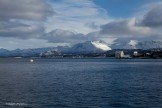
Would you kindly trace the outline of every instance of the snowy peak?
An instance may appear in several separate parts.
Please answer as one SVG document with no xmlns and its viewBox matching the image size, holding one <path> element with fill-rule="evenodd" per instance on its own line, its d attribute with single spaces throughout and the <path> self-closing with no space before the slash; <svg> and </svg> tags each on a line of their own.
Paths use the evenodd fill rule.
<svg viewBox="0 0 162 108">
<path fill-rule="evenodd" d="M 136 40 L 130 40 L 130 43 L 129 41 L 128 45 L 133 46 L 135 47 L 138 43 L 138 41 Z"/>
<path fill-rule="evenodd" d="M 92 43 L 91 41 L 92 45 L 99 49 L 103 50 L 104 51 L 112 50 L 111 49 L 111 48 L 107 46 L 105 42 L 101 41 L 92 41 Z"/>
<path fill-rule="evenodd" d="M 120 40 L 122 41 L 118 40 L 114 42 L 111 46 L 112 49 L 138 49 L 137 46 L 139 42 L 136 40 Z"/>
<path fill-rule="evenodd" d="M 151 40 L 153 41 L 149 41 L 139 42 L 138 47 L 142 49 L 158 49 L 162 48 L 162 42 L 161 41 L 157 41 Z"/>
<path fill-rule="evenodd" d="M 74 53 L 95 53 L 107 51 L 112 49 L 106 45 L 108 44 L 104 43 L 106 42 L 100 41 L 87 41 L 83 43 L 79 43 L 73 46 L 70 51 Z"/>
<path fill-rule="evenodd" d="M 112 49 L 145 49 L 143 50 L 148 49 L 157 49 L 162 48 L 162 42 L 160 41 L 152 41 L 154 40 L 148 41 L 143 41 L 131 40 L 127 41 L 129 40 L 123 41 L 117 40 L 119 41 L 114 42 L 111 46 Z"/>
</svg>

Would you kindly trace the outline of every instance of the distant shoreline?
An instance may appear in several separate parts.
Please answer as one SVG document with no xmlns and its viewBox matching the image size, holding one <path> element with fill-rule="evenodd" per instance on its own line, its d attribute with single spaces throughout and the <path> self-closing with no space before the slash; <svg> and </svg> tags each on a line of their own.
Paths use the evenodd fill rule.
<svg viewBox="0 0 162 108">
<path fill-rule="evenodd" d="M 125 59 L 162 59 L 162 58 L 158 58 L 148 57 L 142 57 L 128 58 L 122 58 L 108 57 L 81 57 L 83 58 L 75 57 L 59 57 L 61 58 L 57 57 L 0 57 L 0 59 L 32 59 L 30 58 L 35 59 L 120 59 L 118 60 L 122 59 L 120 60 Z"/>
</svg>

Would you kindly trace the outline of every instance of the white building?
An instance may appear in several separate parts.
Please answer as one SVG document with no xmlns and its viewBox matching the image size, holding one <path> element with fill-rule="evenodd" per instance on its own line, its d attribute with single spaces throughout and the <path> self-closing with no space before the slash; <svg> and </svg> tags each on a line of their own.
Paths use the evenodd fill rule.
<svg viewBox="0 0 162 108">
<path fill-rule="evenodd" d="M 122 51 L 116 51 L 115 53 L 115 57 L 118 58 L 123 58 L 124 56 L 124 52 Z"/>
<path fill-rule="evenodd" d="M 136 51 L 134 51 L 133 54 L 133 56 L 138 56 L 138 52 Z"/>
</svg>

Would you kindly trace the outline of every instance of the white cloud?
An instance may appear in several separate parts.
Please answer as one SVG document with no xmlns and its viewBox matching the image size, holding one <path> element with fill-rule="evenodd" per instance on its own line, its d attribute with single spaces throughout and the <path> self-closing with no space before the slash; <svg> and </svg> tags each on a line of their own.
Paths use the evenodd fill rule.
<svg viewBox="0 0 162 108">
<path fill-rule="evenodd" d="M 46 24 L 46 31 L 51 31 L 54 29 L 60 28 L 62 29 L 71 31 L 80 33 L 87 34 L 87 33 L 96 31 L 98 28 L 95 29 L 85 25 L 88 23 L 95 22 L 96 25 L 104 24 L 110 21 L 111 20 L 108 16 L 106 10 L 96 5 L 93 1 L 89 0 L 76 0 L 78 1 L 70 0 L 62 0 L 58 2 L 55 2 L 52 4 L 53 8 L 56 12 L 56 16 L 50 18 Z"/>
<path fill-rule="evenodd" d="M 103 34 L 107 35 L 111 35 L 115 37 L 128 36 L 128 37 L 132 36 L 136 36 L 141 35 L 141 36 L 150 35 L 153 31 L 153 30 L 147 27 L 143 27 L 138 25 L 135 18 L 131 18 L 133 19 L 120 20 L 114 21 L 107 24 L 101 26 L 101 30 L 100 33 Z"/>
<path fill-rule="evenodd" d="M 0 19 L 17 19 L 34 20 L 45 20 L 48 15 L 49 17 L 49 15 L 53 14 L 53 10 L 52 12 L 51 9 L 49 5 L 47 4 L 46 0 L 0 0 Z"/>
<path fill-rule="evenodd" d="M 151 5 L 151 4 L 144 7 L 148 7 L 146 8 L 151 7 L 151 8 L 145 15 L 142 21 L 142 25 L 154 28 L 157 27 L 162 27 L 162 2 L 157 2 L 159 3 L 155 3 Z"/>
<path fill-rule="evenodd" d="M 45 22 L 45 19 L 50 16 L 54 13 L 54 10 L 51 10 L 51 8 L 47 2 L 46 0 L 7 0 L 0 0 L 0 36 L 1 38 L 8 37 L 26 39 L 42 37 L 40 36 L 44 35 L 44 31 L 43 22 Z"/>
<path fill-rule="evenodd" d="M 42 48 L 49 47 L 53 47 L 61 45 L 67 45 L 69 44 L 52 43 L 48 43 L 47 40 L 37 39 L 32 39 L 24 40 L 16 38 L 0 38 L 0 43 L 1 41 L 0 46 L 0 48 L 5 48 L 11 50 L 17 49 L 18 48 L 22 49 L 35 48 Z"/>
<path fill-rule="evenodd" d="M 134 16 L 127 19 L 115 19 L 115 20 L 103 25 L 101 25 L 100 35 L 104 35 L 105 37 L 109 37 L 113 38 L 113 37 L 119 40 L 125 39 L 129 39 L 146 40 L 162 40 L 162 30 L 161 32 L 162 24 L 162 2 L 154 2 L 152 3 L 146 4 L 143 6 L 138 8 L 138 12 L 134 13 Z"/>
<path fill-rule="evenodd" d="M 25 39 L 33 38 L 37 38 L 43 35 L 44 33 L 44 28 L 42 26 L 34 24 L 30 25 L 25 24 L 17 22 L 7 21 L 5 21 L 1 22 L 0 20 L 0 37 L 11 37 Z"/>
<path fill-rule="evenodd" d="M 48 40 L 49 43 L 68 43 L 72 44 L 84 41 L 88 40 L 87 39 L 87 37 L 83 34 L 69 31 L 60 29 L 56 29 L 46 34 L 43 38 L 44 39 Z"/>
</svg>

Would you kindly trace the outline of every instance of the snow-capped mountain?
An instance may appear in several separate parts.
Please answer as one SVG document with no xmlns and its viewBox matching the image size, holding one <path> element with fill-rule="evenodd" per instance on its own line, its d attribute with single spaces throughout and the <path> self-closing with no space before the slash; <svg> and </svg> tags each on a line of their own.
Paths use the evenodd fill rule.
<svg viewBox="0 0 162 108">
<path fill-rule="evenodd" d="M 110 47 L 113 49 L 137 49 L 138 41 L 134 40 L 128 40 L 130 41 L 126 40 L 123 40 L 119 41 L 121 40 L 118 40 L 114 41 L 114 42 Z"/>
<path fill-rule="evenodd" d="M 79 43 L 75 45 L 69 49 L 69 52 L 74 53 L 95 53 L 104 52 L 112 49 L 106 45 L 108 44 L 104 43 L 106 42 L 100 41 L 87 41 L 83 43 Z"/>
<path fill-rule="evenodd" d="M 39 56 L 40 53 L 45 52 L 54 48 L 50 47 L 48 48 L 41 48 L 27 49 L 18 49 L 10 51 L 12 56 L 21 56 L 25 57 L 32 56 Z"/>
<path fill-rule="evenodd" d="M 110 47 L 103 41 L 88 41 L 81 43 L 76 44 L 70 47 L 68 46 L 62 46 L 54 47 L 44 48 L 26 49 L 20 49 L 12 50 L 12 51 L 4 49 L 0 49 L 0 57 L 35 57 L 39 57 L 42 53 L 42 56 L 59 56 L 63 54 L 81 54 L 96 53 L 100 53 L 108 51 L 112 49 L 140 49 L 144 50 L 149 49 L 162 49 L 162 42 L 160 41 L 152 41 L 154 40 L 149 41 L 145 41 L 129 40 L 123 40 L 119 39 L 115 41 L 110 46 Z"/>
<path fill-rule="evenodd" d="M 117 40 L 118 41 L 114 41 L 114 42 L 110 47 L 113 49 L 144 49 L 142 50 L 149 49 L 157 49 L 162 48 L 162 42 L 160 41 L 152 41 L 154 40 L 147 41 L 143 41 L 131 40 L 127 40 L 123 41 Z"/>
<path fill-rule="evenodd" d="M 139 42 L 138 44 L 138 48 L 141 49 L 161 49 L 162 47 L 162 42 L 160 41 L 155 41 L 151 40 L 153 41 L 149 41 Z"/>
<path fill-rule="evenodd" d="M 50 48 L 51 47 L 47 48 L 42 48 L 28 49 L 20 49 L 10 50 L 4 49 L 0 49 L 0 57 L 20 57 L 18 56 L 24 57 L 28 57 L 39 56 L 40 53 L 53 49 L 52 47 Z"/>
<path fill-rule="evenodd" d="M 61 54 L 61 52 L 57 51 L 54 49 L 52 50 L 51 50 L 44 52 L 40 53 L 40 56 L 43 57 L 47 57 L 60 56 Z"/>
<path fill-rule="evenodd" d="M 60 53 L 58 52 L 64 52 L 64 53 L 68 51 L 69 47 L 67 46 L 59 46 L 57 47 L 51 47 L 43 48 L 39 48 L 29 49 L 31 48 L 27 49 L 20 49 L 10 50 L 4 49 L 0 49 L 0 57 L 36 57 L 40 56 L 41 52 L 42 53 L 50 54 L 55 52 L 58 53 L 56 52 Z"/>
</svg>

